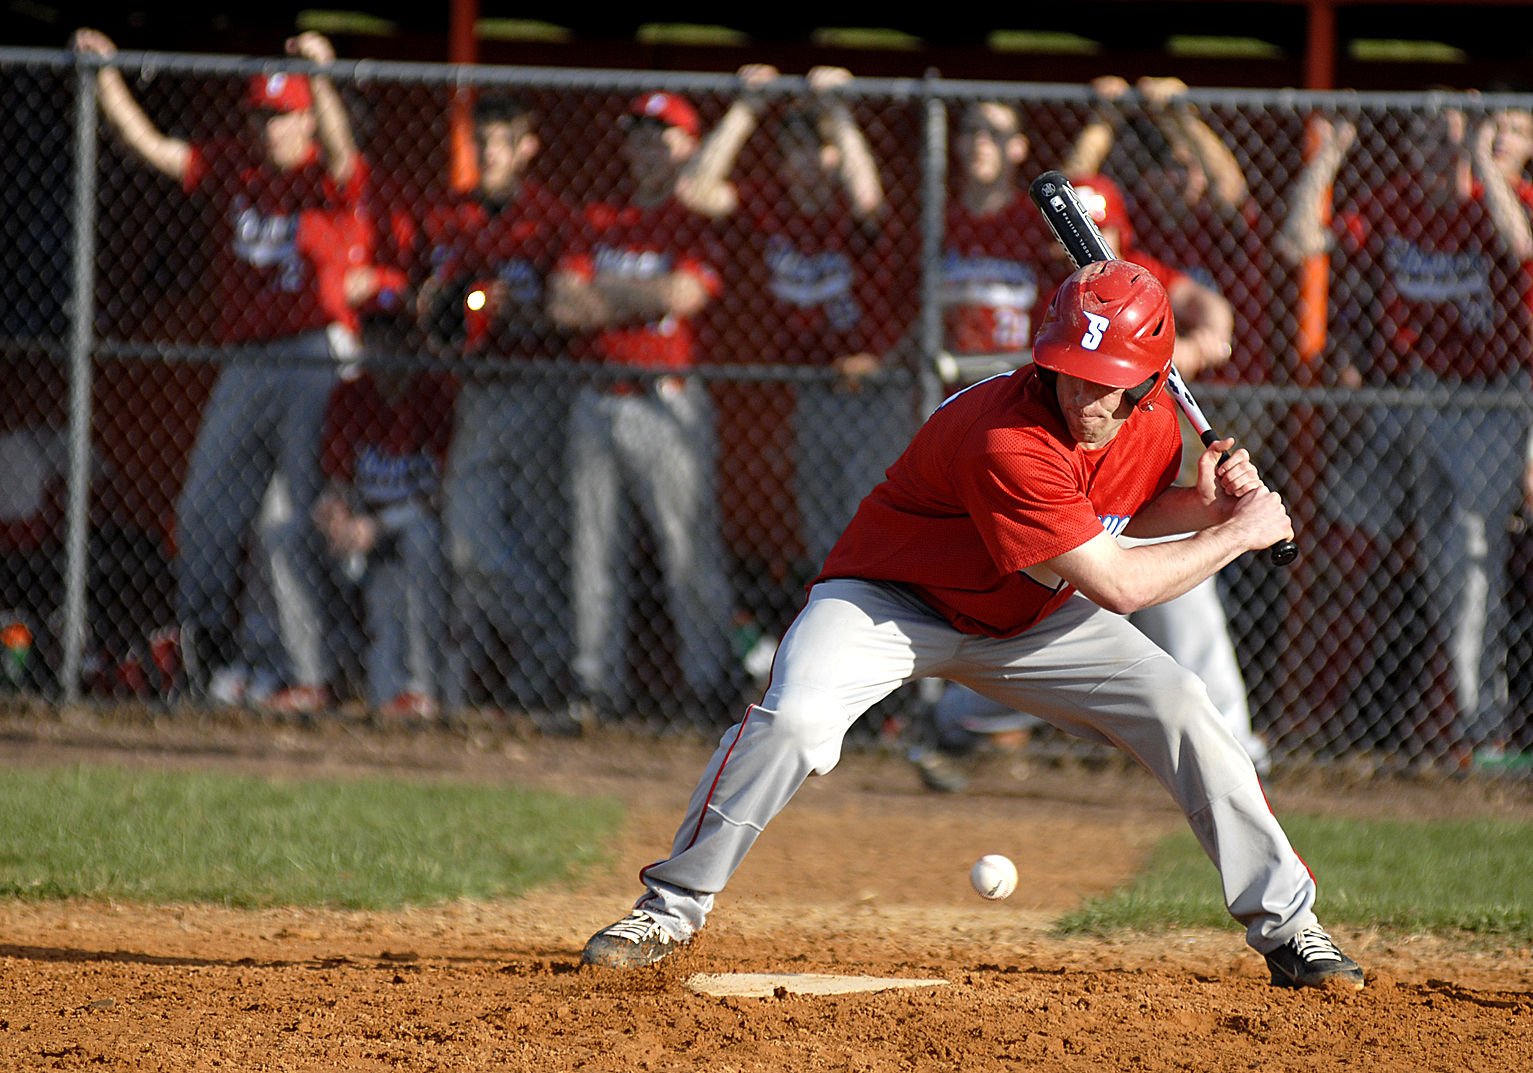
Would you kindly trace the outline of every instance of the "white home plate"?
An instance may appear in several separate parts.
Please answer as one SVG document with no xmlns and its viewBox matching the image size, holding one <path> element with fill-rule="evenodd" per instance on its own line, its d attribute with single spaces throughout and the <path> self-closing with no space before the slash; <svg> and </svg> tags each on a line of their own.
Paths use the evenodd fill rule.
<svg viewBox="0 0 1533 1073">
<path fill-rule="evenodd" d="M 698 973 L 687 979 L 686 985 L 694 991 L 712 996 L 771 997 L 781 990 L 787 993 L 817 995 L 883 991 L 893 989 L 946 985 L 949 981 L 942 979 L 894 978 L 805 973 Z"/>
</svg>

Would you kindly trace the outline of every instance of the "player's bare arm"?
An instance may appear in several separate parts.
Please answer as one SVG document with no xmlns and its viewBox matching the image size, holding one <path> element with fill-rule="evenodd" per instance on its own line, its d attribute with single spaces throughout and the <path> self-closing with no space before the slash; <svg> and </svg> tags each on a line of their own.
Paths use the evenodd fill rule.
<svg viewBox="0 0 1533 1073">
<path fill-rule="evenodd" d="M 551 283 L 549 310 L 554 320 L 562 326 L 587 330 L 623 323 L 644 323 L 669 316 L 688 317 L 702 310 L 711 298 L 704 283 L 691 273 L 680 271 L 653 278 L 635 278 L 604 273 L 588 279 L 573 273 L 558 273 Z"/>
<path fill-rule="evenodd" d="M 840 156 L 839 178 L 854 215 L 864 221 L 876 219 L 885 206 L 885 194 L 878 167 L 870 148 L 846 101 L 837 95 L 837 91 L 854 81 L 851 72 L 843 67 L 818 66 L 811 69 L 806 77 L 810 90 L 814 93 L 830 123 L 831 134 Z"/>
<path fill-rule="evenodd" d="M 1125 548 L 1106 531 L 1081 545 L 1040 565 L 1058 575 L 1099 606 L 1119 614 L 1128 614 L 1182 595 L 1245 552 L 1263 549 L 1294 535 L 1280 496 L 1263 486 L 1234 499 L 1229 516 L 1183 540 Z M 1168 489 L 1174 503 L 1190 511 L 1187 492 L 1197 497 L 1196 489 Z"/>
<path fill-rule="evenodd" d="M 738 207 L 738 190 L 729 178 L 741 149 L 757 127 L 759 114 L 764 104 L 762 88 L 781 77 L 778 70 L 771 65 L 755 63 L 742 66 L 738 72 L 741 92 L 692 156 L 682 166 L 676 179 L 676 198 L 694 211 L 710 217 L 728 216 Z"/>
<path fill-rule="evenodd" d="M 1288 201 L 1288 215 L 1274 241 L 1274 251 L 1293 264 L 1329 250 L 1330 238 L 1323 219 L 1325 199 L 1329 195 L 1343 160 L 1356 140 L 1356 127 L 1350 122 L 1334 122 L 1324 117 L 1317 116 L 1312 119 L 1317 138 L 1315 153 L 1291 191 Z"/>
<path fill-rule="evenodd" d="M 129 89 L 120 71 L 115 67 L 103 66 L 97 75 L 98 93 L 102 112 L 111 127 L 128 148 L 157 171 L 178 181 L 183 179 L 191 154 L 190 145 L 183 140 L 166 135 L 151 121 Z M 91 28 L 80 28 L 71 40 L 74 51 L 110 59 L 117 54 L 116 44 L 105 34 Z"/>
<path fill-rule="evenodd" d="M 322 73 L 311 79 L 317 135 L 325 151 L 326 166 L 332 178 L 342 186 L 349 182 L 355 170 L 358 152 L 354 134 L 343 103 L 330 78 Z M 286 41 L 287 53 L 310 61 L 320 67 L 328 67 L 335 59 L 334 47 L 325 36 L 313 31 L 306 31 Z"/>
</svg>

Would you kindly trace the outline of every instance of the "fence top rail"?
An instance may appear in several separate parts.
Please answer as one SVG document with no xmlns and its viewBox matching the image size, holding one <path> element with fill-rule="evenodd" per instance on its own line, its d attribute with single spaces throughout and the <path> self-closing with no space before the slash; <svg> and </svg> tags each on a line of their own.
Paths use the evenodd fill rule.
<svg viewBox="0 0 1533 1073">
<path fill-rule="evenodd" d="M 731 93 L 738 90 L 738 78 L 732 73 L 681 71 L 619 70 L 360 59 L 337 59 L 326 72 L 341 81 L 363 84 L 372 81 L 440 83 L 461 87 L 506 85 L 634 91 L 665 89 Z M 1189 88 L 1184 98 L 1190 103 L 1213 107 L 1253 106 L 1348 111 L 1375 108 L 1431 109 L 1451 105 L 1475 110 L 1533 106 L 1533 93 L 1477 93 L 1466 91 L 1373 91 L 1234 88 Z M 315 64 L 291 58 L 122 50 L 109 60 L 68 50 L 0 46 L 0 65 L 32 66 L 58 70 L 109 65 L 147 75 L 242 75 L 277 70 L 313 73 Z M 897 99 L 935 98 L 968 100 L 994 97 L 1016 101 L 1096 102 L 1096 93 L 1086 84 L 952 79 L 933 74 L 923 78 L 858 77 L 840 92 L 852 97 Z M 770 94 L 794 95 L 808 90 L 804 76 L 787 75 L 764 90 Z"/>
</svg>

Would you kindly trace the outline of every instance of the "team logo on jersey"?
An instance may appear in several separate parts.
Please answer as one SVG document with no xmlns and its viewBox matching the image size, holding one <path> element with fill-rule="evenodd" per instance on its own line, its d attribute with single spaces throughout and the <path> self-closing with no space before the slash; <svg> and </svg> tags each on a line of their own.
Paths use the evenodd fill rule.
<svg viewBox="0 0 1533 1073">
<path fill-rule="evenodd" d="M 1085 349 L 1094 351 L 1098 349 L 1103 341 L 1106 329 L 1110 326 L 1110 318 L 1087 311 L 1082 311 L 1088 322 L 1088 327 L 1080 342 Z"/>
<path fill-rule="evenodd" d="M 1103 515 L 1098 517 L 1105 530 L 1111 535 L 1116 537 L 1122 534 L 1131 520 L 1131 515 Z"/>
</svg>

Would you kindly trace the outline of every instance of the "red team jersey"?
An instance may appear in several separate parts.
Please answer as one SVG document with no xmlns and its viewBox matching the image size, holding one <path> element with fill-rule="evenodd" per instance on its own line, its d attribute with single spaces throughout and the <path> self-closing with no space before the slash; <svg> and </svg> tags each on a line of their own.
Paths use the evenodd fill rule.
<svg viewBox="0 0 1533 1073">
<path fill-rule="evenodd" d="M 953 354 L 1015 354 L 1018 365 L 1029 361 L 1032 336 L 1055 289 L 1072 270 L 1051 231 L 1030 199 L 1020 195 L 998 214 L 976 216 L 954 200 L 947 208 L 938 301 L 943 309 L 946 345 Z"/>
<path fill-rule="evenodd" d="M 338 189 L 324 168 L 317 151 L 309 162 L 291 171 L 281 172 L 238 142 L 223 141 L 192 145 L 182 184 L 188 193 L 203 192 L 213 201 L 223 224 L 218 236 L 218 333 L 222 343 L 259 342 L 323 329 L 332 318 L 319 295 L 315 258 L 345 257 L 345 251 L 324 243 L 306 250 L 299 247 L 300 216 L 307 210 L 335 211 L 358 196 L 366 171 L 361 167 L 345 192 Z"/>
<path fill-rule="evenodd" d="M 1447 379 L 1478 382 L 1501 376 L 1526 363 L 1528 314 L 1525 266 L 1512 263 L 1502 249 L 1492 222 L 1480 196 L 1443 205 L 1431 201 L 1419 181 L 1403 176 L 1338 211 L 1335 221 L 1345 252 L 1364 252 L 1375 276 L 1364 287 L 1374 304 L 1368 336 L 1375 342 L 1373 378 L 1393 381 L 1422 370 Z"/>
<path fill-rule="evenodd" d="M 899 319 L 890 307 L 891 287 L 880 285 L 880 269 L 888 266 L 893 254 L 886 230 L 876 223 L 861 224 L 843 205 L 827 213 L 806 213 L 796 208 L 784 184 L 769 181 L 739 185 L 739 210 L 731 231 L 738 253 L 728 259 L 727 309 L 718 315 L 723 351 L 739 359 L 785 363 L 826 363 L 835 358 L 862 352 L 882 354 L 899 338 Z"/>
<path fill-rule="evenodd" d="M 373 374 L 365 372 L 353 379 L 340 381 L 331 392 L 321 447 L 321 468 L 328 479 L 352 487 L 369 507 L 380 507 L 436 491 L 451 435 L 454 388 L 450 378 L 430 372 L 413 373 L 407 386 L 391 397 L 384 396 Z"/>
<path fill-rule="evenodd" d="M 583 228 L 558 266 L 587 280 L 605 274 L 642 280 L 659 278 L 678 271 L 692 274 L 715 297 L 722 292 L 719 265 L 723 262 L 709 232 L 712 222 L 672 200 L 654 208 L 630 204 L 596 203 L 586 209 Z M 692 365 L 699 352 L 696 327 L 689 319 L 668 316 L 647 323 L 615 325 L 599 330 L 589 342 L 593 355 L 606 363 L 650 369 L 681 369 Z"/>
<path fill-rule="evenodd" d="M 1068 585 L 1050 588 L 1020 572 L 1079 546 L 1105 531 L 1120 535 L 1136 511 L 1169 487 L 1177 473 L 1181 442 L 1173 407 L 1162 405 L 1135 411 L 1106 448 L 1088 452 L 1071 437 L 1052 397 L 1030 365 L 1010 374 L 993 377 L 954 395 L 933 413 L 883 480 L 865 499 L 830 555 L 818 579 L 855 578 L 903 583 L 962 633 L 1014 637 L 1056 609 L 1075 591 Z"/>
<path fill-rule="evenodd" d="M 513 309 L 500 312 L 482 349 L 495 354 L 526 358 L 547 358 L 559 351 L 558 334 L 545 311 L 547 281 L 559 256 L 561 244 L 579 221 L 572 207 L 536 182 L 525 181 L 515 199 L 502 203 L 491 202 L 476 192 L 460 195 L 429 210 L 422 227 L 429 272 L 442 282 L 497 281 L 503 284 Z"/>
</svg>

